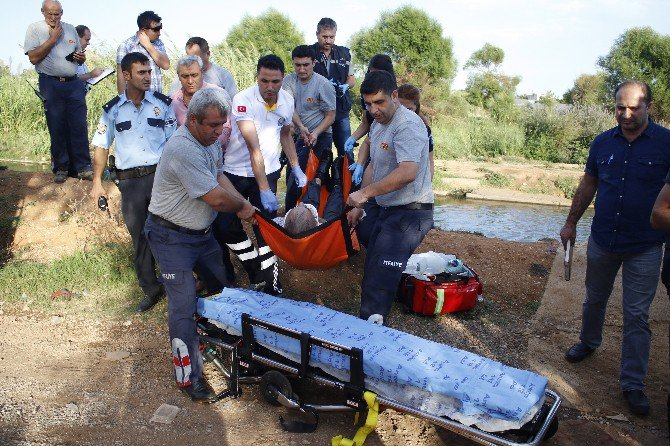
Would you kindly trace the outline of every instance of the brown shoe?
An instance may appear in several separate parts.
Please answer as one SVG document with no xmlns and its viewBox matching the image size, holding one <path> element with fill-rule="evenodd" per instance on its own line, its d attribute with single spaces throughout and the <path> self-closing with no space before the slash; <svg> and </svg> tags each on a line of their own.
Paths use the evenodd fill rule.
<svg viewBox="0 0 670 446">
<path fill-rule="evenodd" d="M 67 178 L 68 174 L 68 172 L 67 171 L 57 170 L 55 173 L 54 179 L 54 183 L 61 184 L 65 182 Z"/>
</svg>

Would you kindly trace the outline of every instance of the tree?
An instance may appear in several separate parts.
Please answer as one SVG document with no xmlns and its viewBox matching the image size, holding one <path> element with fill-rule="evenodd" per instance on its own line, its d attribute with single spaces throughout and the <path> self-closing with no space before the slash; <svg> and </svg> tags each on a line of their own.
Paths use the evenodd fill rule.
<svg viewBox="0 0 670 446">
<path fill-rule="evenodd" d="M 501 120 L 508 120 L 514 117 L 514 113 L 509 113 L 511 104 L 513 105 L 516 88 L 522 79 L 518 76 L 506 76 L 499 70 L 504 58 L 504 51 L 499 47 L 486 43 L 482 48 L 474 52 L 463 68 L 472 70 L 466 82 L 466 98 L 472 105 L 483 107 L 493 113 L 495 117 Z M 508 112 L 506 113 L 498 113 L 499 108 Z"/>
<path fill-rule="evenodd" d="M 612 98 L 616 85 L 625 80 L 640 80 L 648 83 L 653 91 L 654 114 L 657 119 L 670 119 L 670 36 L 659 34 L 649 27 L 630 28 L 616 40 L 612 48 L 608 54 L 599 58 L 597 63 L 605 72 L 607 90 Z"/>
<path fill-rule="evenodd" d="M 606 76 L 604 72 L 599 72 L 595 74 L 581 74 L 574 82 L 573 87 L 565 92 L 563 96 L 564 102 L 575 105 L 595 105 L 606 106 L 609 102 L 606 86 Z"/>
<path fill-rule="evenodd" d="M 425 12 L 411 6 L 404 6 L 392 12 L 383 12 L 374 27 L 370 29 L 363 29 L 351 37 L 351 49 L 354 55 L 354 63 L 364 69 L 372 56 L 381 53 L 389 55 L 395 64 L 400 64 L 409 77 L 413 75 L 426 76 L 433 82 L 439 79 L 446 80 L 450 83 L 454 78 L 456 70 L 456 62 L 453 56 L 452 43 L 451 39 L 442 37 L 443 30 L 440 24 Z"/>
<path fill-rule="evenodd" d="M 304 43 L 304 37 L 291 20 L 276 9 L 271 8 L 257 17 L 246 15 L 239 24 L 230 29 L 225 41 L 230 48 L 246 53 L 255 48 L 261 55 L 274 54 L 280 57 L 284 62 L 287 72 L 293 72 L 291 52 L 295 47 Z"/>
</svg>

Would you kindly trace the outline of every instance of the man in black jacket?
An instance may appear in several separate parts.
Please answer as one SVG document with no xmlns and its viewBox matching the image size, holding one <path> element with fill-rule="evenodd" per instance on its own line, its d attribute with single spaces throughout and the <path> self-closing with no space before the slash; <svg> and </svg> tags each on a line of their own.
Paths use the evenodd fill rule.
<svg viewBox="0 0 670 446">
<path fill-rule="evenodd" d="M 318 73 L 330 80 L 336 90 L 336 116 L 332 128 L 333 140 L 339 156 L 344 154 L 344 143 L 351 135 L 349 116 L 351 108 L 351 99 L 349 95 L 349 89 L 354 86 L 355 82 L 351 60 L 351 54 L 348 48 L 334 44 L 337 28 L 336 22 L 329 18 L 323 18 L 318 22 L 316 34 L 318 42 L 313 45 L 317 56 L 314 72 Z"/>
</svg>

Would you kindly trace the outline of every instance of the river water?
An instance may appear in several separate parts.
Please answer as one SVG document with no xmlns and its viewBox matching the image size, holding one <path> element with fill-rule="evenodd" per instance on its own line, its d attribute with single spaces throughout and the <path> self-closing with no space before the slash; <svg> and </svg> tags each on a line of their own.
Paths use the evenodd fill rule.
<svg viewBox="0 0 670 446">
<path fill-rule="evenodd" d="M 546 238 L 559 239 L 559 232 L 569 211 L 568 207 L 501 202 L 495 201 L 460 199 L 452 199 L 436 197 L 436 205 L 434 215 L 435 226 L 445 230 L 454 231 L 462 231 L 480 233 L 484 236 L 514 241 L 531 242 Z M 593 216 L 593 210 L 588 209 L 577 225 L 577 241 L 586 241 L 590 232 L 590 226 Z"/>
</svg>

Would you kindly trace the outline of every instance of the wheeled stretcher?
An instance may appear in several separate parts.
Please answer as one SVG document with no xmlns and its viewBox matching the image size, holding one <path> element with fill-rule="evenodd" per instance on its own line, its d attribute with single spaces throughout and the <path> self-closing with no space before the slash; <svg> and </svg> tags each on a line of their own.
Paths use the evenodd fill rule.
<svg viewBox="0 0 670 446">
<path fill-rule="evenodd" d="M 238 397 L 241 392 L 241 384 L 260 384 L 264 398 L 272 404 L 298 410 L 312 423 L 281 421 L 286 430 L 307 432 L 315 429 L 319 412 L 362 411 L 368 404 L 364 394 L 374 392 L 379 405 L 422 418 L 481 444 L 494 445 L 535 445 L 554 434 L 558 426 L 556 414 L 561 402 L 560 396 L 546 388 L 547 379 L 531 372 L 515 369 L 480 356 L 384 327 L 311 303 L 294 301 L 246 290 L 225 289 L 220 295 L 198 301 L 200 339 L 205 359 L 212 362 L 227 379 L 228 387 L 221 397 Z M 302 402 L 293 392 L 290 379 L 303 379 L 335 389 L 341 395 L 339 404 L 313 404 Z"/>
</svg>

